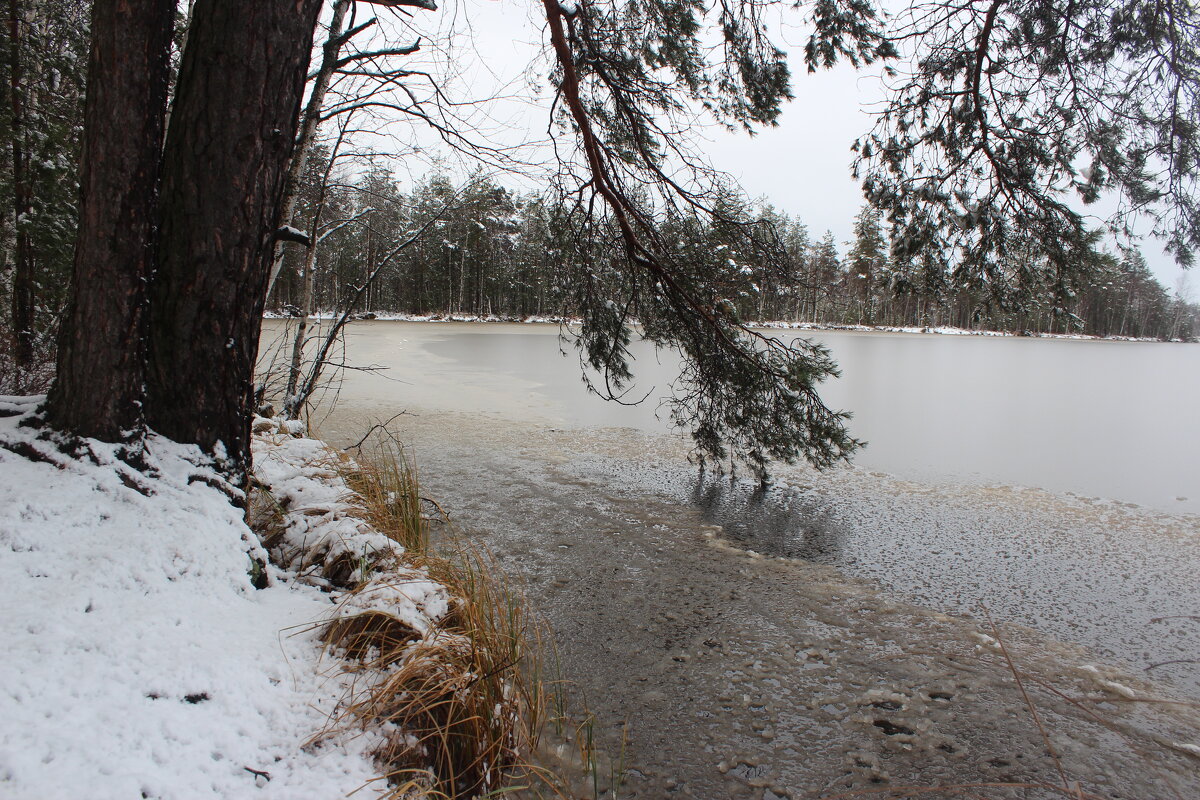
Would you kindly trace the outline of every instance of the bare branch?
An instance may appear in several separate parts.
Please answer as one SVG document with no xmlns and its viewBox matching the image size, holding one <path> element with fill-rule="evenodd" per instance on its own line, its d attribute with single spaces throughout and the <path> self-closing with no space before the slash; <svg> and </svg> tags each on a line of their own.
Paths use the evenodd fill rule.
<svg viewBox="0 0 1200 800">
<path fill-rule="evenodd" d="M 367 4 L 390 8 L 401 8 L 406 7 L 417 8 L 429 11 L 435 11 L 439 9 L 434 0 L 364 0 Z"/>
<path fill-rule="evenodd" d="M 335 68 L 340 69 L 348 65 L 359 61 L 382 57 L 410 55 L 420 50 L 420 39 L 412 44 L 405 47 L 383 49 L 347 55 L 335 62 Z"/>
</svg>

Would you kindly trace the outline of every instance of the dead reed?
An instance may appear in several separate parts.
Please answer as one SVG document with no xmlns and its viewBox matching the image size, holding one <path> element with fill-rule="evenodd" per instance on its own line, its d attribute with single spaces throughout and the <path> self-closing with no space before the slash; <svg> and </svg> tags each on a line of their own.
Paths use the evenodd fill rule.
<svg viewBox="0 0 1200 800">
<path fill-rule="evenodd" d="M 547 697 L 542 678 L 539 625 L 526 614 L 520 593 L 484 549 L 455 537 L 448 524 L 439 524 L 436 546 L 431 543 L 430 523 L 446 521 L 437 506 L 421 497 L 416 473 L 396 446 L 385 441 L 355 460 L 341 462 L 340 473 L 356 496 L 361 518 L 405 548 L 397 572 L 416 571 L 445 587 L 451 598 L 448 608 L 422 633 L 384 611 L 374 609 L 336 618 L 324 628 L 323 639 L 350 663 L 361 690 L 353 693 L 339 722 L 382 732 L 383 744 L 375 751 L 397 798 L 428 796 L 454 800 L 503 794 L 523 779 L 541 783 L 553 794 L 553 778 L 527 764 L 547 715 Z M 376 574 L 369 581 L 372 590 L 389 576 Z"/>
</svg>

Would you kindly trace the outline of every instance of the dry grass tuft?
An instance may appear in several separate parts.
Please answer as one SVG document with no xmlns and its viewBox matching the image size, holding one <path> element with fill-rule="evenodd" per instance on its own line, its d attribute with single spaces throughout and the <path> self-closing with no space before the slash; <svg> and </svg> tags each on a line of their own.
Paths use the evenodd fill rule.
<svg viewBox="0 0 1200 800">
<path fill-rule="evenodd" d="M 341 461 L 339 470 L 342 477 L 360 499 L 357 505 L 363 519 L 378 531 L 393 539 L 412 555 L 427 554 L 429 547 L 429 519 L 423 512 L 423 506 L 431 504 L 421 498 L 416 470 L 406 460 L 402 452 L 379 445 L 370 454 L 360 455 L 360 461 Z"/>
<path fill-rule="evenodd" d="M 359 717 L 396 724 L 378 756 L 386 763 L 402 765 L 417 761 L 431 766 L 433 788 L 451 798 L 467 798 L 500 787 L 507 771 L 519 764 L 525 751 L 520 704 L 502 682 L 489 681 L 486 675 L 476 675 L 477 658 L 471 642 L 463 636 L 441 633 L 426 641 L 353 712 Z"/>
<path fill-rule="evenodd" d="M 476 797 L 564 798 L 572 795 L 565 776 L 594 763 L 591 747 L 579 766 L 539 745 L 544 721 L 556 721 L 559 737 L 563 737 L 566 702 L 562 682 L 542 678 L 542 625 L 526 614 L 521 593 L 485 549 L 455 536 L 441 507 L 421 496 L 416 473 L 385 429 L 370 452 L 353 460 L 336 452 L 312 467 L 342 481 L 354 494 L 333 504 L 319 502 L 303 508 L 290 508 L 266 486 L 256 482 L 248 517 L 275 564 L 314 586 L 339 592 L 335 614 L 317 626 L 320 638 L 336 656 L 348 689 L 338 712 L 313 740 L 365 733 L 378 743 L 374 750 L 389 797 L 395 800 L 463 800 Z M 400 548 L 365 547 L 338 536 L 337 530 L 386 535 Z M 316 516 L 312 528 L 296 515 Z"/>
<path fill-rule="evenodd" d="M 406 645 L 421 638 L 420 633 L 409 624 L 386 612 L 369 610 L 351 616 L 339 617 L 331 621 L 321 633 L 322 641 L 341 651 L 345 658 L 360 662 L 367 661 L 372 653 L 397 658 Z M 383 667 L 391 663 L 375 660 L 372 666 Z"/>
<path fill-rule="evenodd" d="M 540 628 L 525 615 L 520 595 L 485 551 L 454 539 L 446 525 L 440 530 L 436 550 L 430 544 L 430 518 L 422 511 L 431 504 L 421 498 L 415 473 L 397 450 L 381 446 L 375 453 L 345 465 L 342 476 L 359 497 L 362 519 L 406 548 L 399 568 L 417 569 L 445 587 L 453 598 L 449 609 L 422 635 L 392 615 L 374 609 L 334 620 L 323 631 L 324 640 L 357 663 L 358 688 L 338 723 L 382 731 L 385 743 L 376 752 L 392 787 L 392 797 L 440 797 L 457 800 L 498 792 L 521 776 L 543 782 L 553 793 L 553 780 L 525 763 L 537 744 L 547 705 L 540 674 Z"/>
</svg>

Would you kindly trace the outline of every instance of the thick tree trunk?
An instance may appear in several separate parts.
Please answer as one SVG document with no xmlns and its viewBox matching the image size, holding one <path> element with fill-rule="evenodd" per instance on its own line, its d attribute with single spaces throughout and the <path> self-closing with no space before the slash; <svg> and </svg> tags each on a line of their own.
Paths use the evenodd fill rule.
<svg viewBox="0 0 1200 800">
<path fill-rule="evenodd" d="M 32 200 L 28 174 L 28 154 L 26 146 L 23 75 L 22 38 L 25 21 L 19 0 L 8 0 L 8 18 L 9 102 L 15 238 L 14 267 L 11 300 L 11 317 L 15 340 L 14 357 L 18 367 L 27 367 L 31 364 L 33 356 L 35 302 L 33 252 L 29 234 L 29 216 L 32 210 Z"/>
<path fill-rule="evenodd" d="M 253 397 L 253 374 L 286 168 L 292 151 L 314 29 L 322 0 L 198 0 L 181 69 L 164 156 L 157 275 L 150 288 L 146 418 L 152 428 L 177 441 L 192 442 L 229 457 L 228 470 L 242 480 L 249 463 L 249 423 Z"/>
<path fill-rule="evenodd" d="M 93 7 L 79 222 L 71 294 L 60 334 L 56 382 L 51 390 L 47 414 L 52 425 L 82 435 L 115 442 L 139 424 L 144 378 L 143 320 L 146 282 L 150 274 L 160 159 L 162 148 L 174 6 L 174 0 L 97 0 Z"/>
</svg>

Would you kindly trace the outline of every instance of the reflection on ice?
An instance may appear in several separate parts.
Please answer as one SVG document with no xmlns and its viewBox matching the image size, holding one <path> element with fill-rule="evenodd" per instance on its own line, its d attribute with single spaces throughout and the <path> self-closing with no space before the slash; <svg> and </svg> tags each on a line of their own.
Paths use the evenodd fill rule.
<svg viewBox="0 0 1200 800">
<path fill-rule="evenodd" d="M 762 486 L 756 482 L 738 482 L 727 477 L 699 472 L 696 477 L 691 500 L 701 511 L 706 521 L 721 526 L 724 537 L 746 549 L 823 564 L 839 564 L 842 560 L 842 530 L 830 514 L 803 502 L 801 498 L 775 488 Z"/>
</svg>

